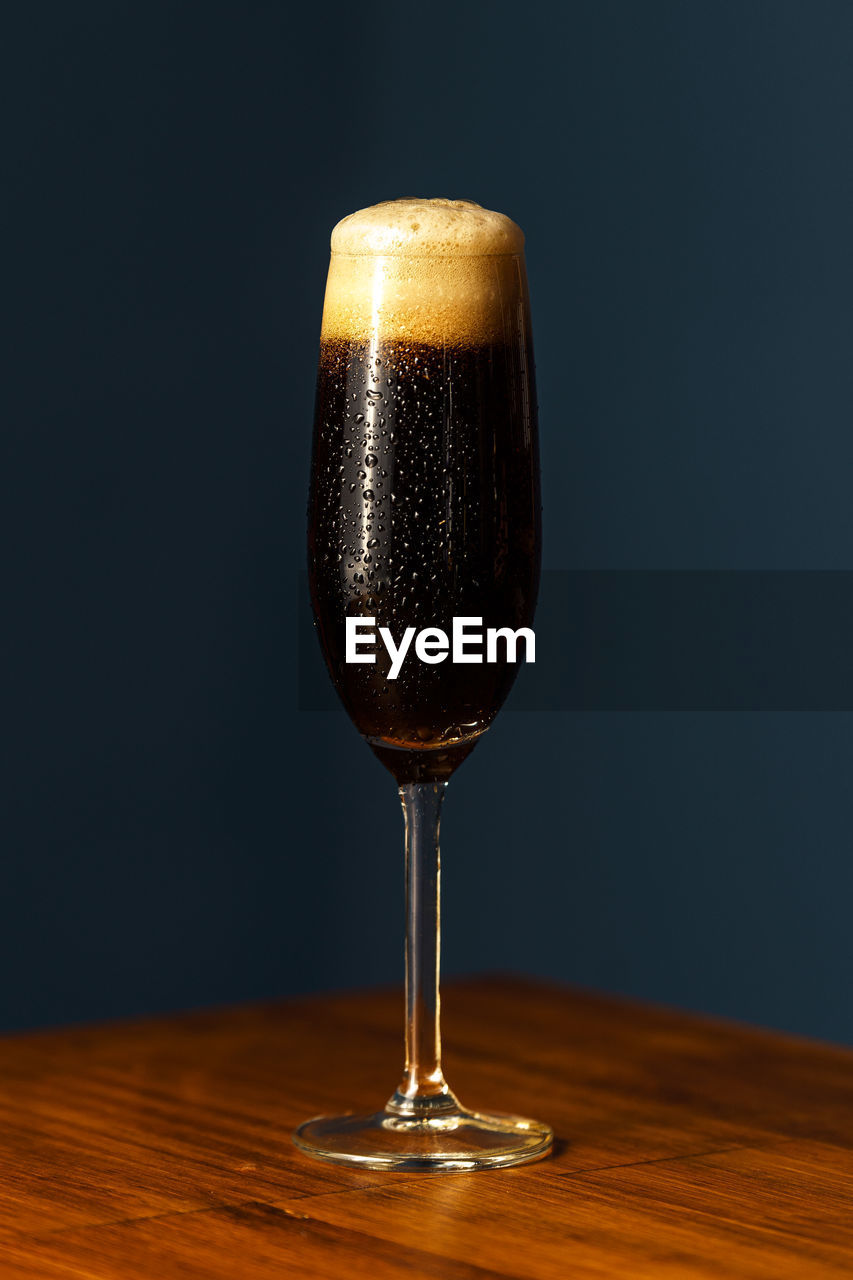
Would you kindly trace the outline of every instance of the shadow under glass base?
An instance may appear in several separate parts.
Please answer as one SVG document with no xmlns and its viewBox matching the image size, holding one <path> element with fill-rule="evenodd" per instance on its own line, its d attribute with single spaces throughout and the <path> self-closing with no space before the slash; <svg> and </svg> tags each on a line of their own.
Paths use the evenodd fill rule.
<svg viewBox="0 0 853 1280">
<path fill-rule="evenodd" d="M 477 1113 L 455 1108 L 448 1113 L 425 1117 L 402 1116 L 389 1109 L 371 1114 L 316 1118 L 305 1122 L 293 1133 L 293 1142 L 305 1153 L 322 1160 L 373 1169 L 467 1171 L 483 1168 L 511 1166 L 540 1159 L 550 1151 L 553 1141 L 552 1129 L 542 1123 L 510 1115 Z"/>
</svg>

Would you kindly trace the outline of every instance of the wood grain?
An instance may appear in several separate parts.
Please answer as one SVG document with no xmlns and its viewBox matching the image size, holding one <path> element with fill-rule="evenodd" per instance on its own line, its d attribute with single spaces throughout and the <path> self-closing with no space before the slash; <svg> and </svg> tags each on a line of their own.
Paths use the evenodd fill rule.
<svg viewBox="0 0 853 1280">
<path fill-rule="evenodd" d="M 526 981 L 498 978 L 446 986 L 443 1007 L 448 1076 L 467 1105 L 532 1114 L 552 1123 L 559 1140 L 552 1159 L 514 1170 L 444 1176 L 359 1172 L 313 1162 L 293 1148 L 289 1134 L 298 1121 L 318 1112 L 376 1108 L 395 1085 L 401 1058 L 401 993 L 386 991 L 33 1034 L 0 1041 L 0 1277 L 27 1280 L 75 1276 L 103 1280 L 334 1277 L 562 1280 L 566 1277 L 849 1277 L 853 1272 L 853 1053 L 847 1050 Z"/>
</svg>

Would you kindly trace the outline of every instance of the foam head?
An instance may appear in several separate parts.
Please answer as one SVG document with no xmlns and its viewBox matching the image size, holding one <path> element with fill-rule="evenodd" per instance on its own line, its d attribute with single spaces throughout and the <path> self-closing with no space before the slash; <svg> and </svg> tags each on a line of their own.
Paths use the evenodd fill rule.
<svg viewBox="0 0 853 1280">
<path fill-rule="evenodd" d="M 493 341 L 502 335 L 508 302 L 524 291 L 523 232 L 510 218 L 467 200 L 409 198 L 386 202 L 355 212 L 336 224 L 331 237 L 332 252 L 323 319 L 322 339 L 355 341 L 408 340 L 433 344 Z"/>
<path fill-rule="evenodd" d="M 336 253 L 418 257 L 517 254 L 523 251 L 524 237 L 520 228 L 505 215 L 486 209 L 472 201 L 441 198 L 405 198 L 384 202 L 358 211 L 342 219 L 332 231 L 331 250 Z"/>
</svg>

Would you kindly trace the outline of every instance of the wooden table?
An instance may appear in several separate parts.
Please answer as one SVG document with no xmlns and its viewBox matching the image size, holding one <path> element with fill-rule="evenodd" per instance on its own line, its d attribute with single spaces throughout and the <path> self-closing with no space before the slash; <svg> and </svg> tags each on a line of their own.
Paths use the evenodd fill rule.
<svg viewBox="0 0 853 1280">
<path fill-rule="evenodd" d="M 0 1276 L 8 1280 L 75 1276 L 114 1280 L 255 1280 L 292 1277 L 477 1280 L 500 1276 L 548 1280 L 584 1277 L 796 1277 L 853 1276 L 853 1053 L 842 1049 L 520 980 L 495 978 L 446 986 L 443 1000 L 446 1062 L 451 1082 L 466 1104 L 531 1114 L 551 1121 L 560 1141 L 552 1159 L 517 1169 L 450 1175 L 364 1172 L 313 1162 L 293 1148 L 289 1134 L 298 1121 L 316 1112 L 374 1108 L 393 1090 L 401 1063 L 400 992 L 336 996 L 13 1037 L 0 1041 Z"/>
</svg>

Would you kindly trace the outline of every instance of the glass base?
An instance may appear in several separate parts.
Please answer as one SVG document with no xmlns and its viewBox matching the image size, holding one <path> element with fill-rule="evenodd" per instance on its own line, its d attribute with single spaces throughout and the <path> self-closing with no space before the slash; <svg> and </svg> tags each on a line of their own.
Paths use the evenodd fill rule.
<svg viewBox="0 0 853 1280">
<path fill-rule="evenodd" d="M 305 1122 L 293 1134 L 294 1144 L 310 1156 L 327 1161 L 373 1169 L 400 1170 L 467 1171 L 483 1168 L 505 1167 L 538 1160 L 548 1154 L 553 1144 L 553 1132 L 547 1125 L 520 1117 L 497 1114 L 486 1115 L 455 1108 L 447 1113 L 426 1117 L 405 1116 L 386 1110 L 371 1114 L 319 1117 Z"/>
</svg>

